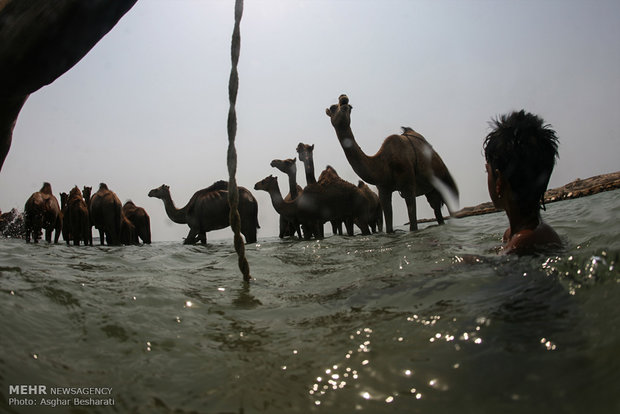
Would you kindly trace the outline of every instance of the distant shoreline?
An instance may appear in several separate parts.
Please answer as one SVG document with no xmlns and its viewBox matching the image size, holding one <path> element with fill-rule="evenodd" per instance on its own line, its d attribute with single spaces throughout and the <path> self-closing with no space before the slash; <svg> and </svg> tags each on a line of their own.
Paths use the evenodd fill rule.
<svg viewBox="0 0 620 414">
<path fill-rule="evenodd" d="M 545 203 L 550 203 L 558 201 L 583 197 L 617 189 L 620 188 L 620 171 L 612 173 L 603 174 L 584 179 L 577 179 L 563 186 L 556 188 L 547 190 L 545 194 Z M 473 206 L 463 208 L 454 214 L 454 218 L 459 218 L 492 213 L 501 211 L 493 207 L 492 202 L 486 202 Z M 417 223 L 423 223 L 435 221 L 435 217 L 431 219 L 420 219 Z"/>
</svg>

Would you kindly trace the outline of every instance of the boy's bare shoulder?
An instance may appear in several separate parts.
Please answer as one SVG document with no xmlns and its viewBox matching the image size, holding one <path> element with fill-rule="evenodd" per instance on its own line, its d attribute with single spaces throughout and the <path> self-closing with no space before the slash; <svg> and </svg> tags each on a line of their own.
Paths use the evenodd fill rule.
<svg viewBox="0 0 620 414">
<path fill-rule="evenodd" d="M 532 253 L 536 251 L 540 248 L 546 248 L 555 246 L 560 247 L 562 244 L 561 240 L 559 236 L 552 227 L 542 221 L 535 229 L 528 229 L 520 231 L 514 234 L 510 234 L 503 251 L 504 254 L 515 253 L 519 254 L 526 253 Z"/>
</svg>

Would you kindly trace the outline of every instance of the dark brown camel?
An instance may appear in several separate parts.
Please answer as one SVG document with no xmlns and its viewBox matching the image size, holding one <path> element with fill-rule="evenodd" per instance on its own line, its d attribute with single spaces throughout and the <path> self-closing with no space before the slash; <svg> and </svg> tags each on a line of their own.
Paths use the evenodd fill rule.
<svg viewBox="0 0 620 414">
<path fill-rule="evenodd" d="M 314 174 L 314 163 L 313 156 L 314 144 L 310 145 L 302 143 L 298 143 L 297 150 L 300 159 L 303 163 L 305 168 L 307 184 L 317 183 Z M 335 170 L 331 166 L 327 166 L 325 170 L 321 172 L 318 181 L 319 184 L 324 183 L 344 181 L 350 189 L 353 185 L 341 179 Z M 342 235 L 342 221 L 334 220 L 330 222 L 333 234 Z"/>
<path fill-rule="evenodd" d="M 120 245 L 121 209 L 121 203 L 118 197 L 113 191 L 109 190 L 105 183 L 101 183 L 98 191 L 90 199 L 90 212 L 91 223 L 99 230 L 100 240 L 100 244 L 103 245 L 105 241 L 109 245 Z"/>
<path fill-rule="evenodd" d="M 90 202 L 92 190 L 92 186 L 84 186 L 82 192 L 83 197 L 88 209 L 89 213 L 89 230 L 87 234 L 88 235 L 88 239 L 87 244 L 92 246 L 92 221 L 90 218 Z"/>
<path fill-rule="evenodd" d="M 124 245 L 139 245 L 139 240 L 137 234 L 135 225 L 124 215 L 121 210 L 120 238 L 120 243 Z"/>
<path fill-rule="evenodd" d="M 0 92 L 0 170 L 9 151 L 14 127 L 19 113 L 29 95 L 42 87 L 51 83 L 81 60 L 101 38 L 107 34 L 127 11 L 134 5 L 137 0 L 55 0 L 1 0 L 0 5 Z"/>
<path fill-rule="evenodd" d="M 66 233 L 68 237 L 65 239 L 68 245 L 72 239 L 75 246 L 79 245 L 81 240 L 87 246 L 90 240 L 92 243 L 91 231 L 88 208 L 82 196 L 81 192 L 76 185 L 70 192 L 67 198 L 64 217 L 63 218 L 63 227 L 66 227 L 67 231 Z"/>
<path fill-rule="evenodd" d="M 207 243 L 206 232 L 224 228 L 229 226 L 228 182 L 224 181 L 218 181 L 210 187 L 197 191 L 183 208 L 177 210 L 171 198 L 169 186 L 163 185 L 149 192 L 147 196 L 158 198 L 163 201 L 167 215 L 174 222 L 180 224 L 186 224 L 191 228 L 183 244 L 194 244 L 199 241 L 203 244 Z M 245 187 L 239 187 L 239 203 L 238 208 L 241 220 L 241 232 L 245 237 L 246 243 L 255 243 L 257 239 L 258 217 L 258 205 L 253 195 Z"/>
<path fill-rule="evenodd" d="M 150 244 L 151 242 L 150 218 L 145 209 L 137 206 L 131 201 L 127 201 L 122 208 L 122 213 L 134 227 L 135 231 L 135 235 L 131 241 L 132 245 L 139 243 L 139 239 L 146 244 Z"/>
<path fill-rule="evenodd" d="M 367 213 L 366 220 L 372 232 L 373 233 L 383 231 L 383 214 L 379 198 L 375 192 L 371 190 L 369 186 L 361 180 L 359 180 L 358 187 L 366 199 L 367 204 L 366 215 Z"/>
<path fill-rule="evenodd" d="M 425 138 L 410 128 L 403 128 L 403 135 L 391 135 L 386 138 L 378 152 L 373 156 L 367 156 L 356 142 L 351 127 L 351 112 L 352 108 L 346 95 L 340 95 L 338 103 L 326 109 L 339 141 L 351 166 L 361 179 L 377 186 L 382 208 L 385 216 L 386 232 L 393 232 L 393 223 L 391 197 L 393 191 L 398 191 L 405 200 L 408 211 L 410 230 L 417 230 L 416 203 L 416 196 L 425 195 L 434 212 L 439 224 L 443 224 L 444 220 L 441 211 L 442 204 L 446 203 L 451 213 L 458 201 L 458 188 L 442 160 Z"/>
<path fill-rule="evenodd" d="M 287 201 L 283 199 L 277 182 L 277 178 L 270 175 L 256 184 L 254 189 L 267 191 L 270 195 L 274 209 L 280 214 L 290 219 L 295 220 L 310 227 L 320 225 L 326 221 L 339 220 L 345 222 L 348 236 L 354 235 L 353 222 L 358 216 L 362 224 L 362 234 L 369 234 L 368 226 L 363 224 L 364 217 L 363 213 L 365 200 L 357 188 L 349 183 L 355 191 L 340 182 L 334 182 L 322 184 L 317 183 L 309 185 L 304 190 L 295 200 Z M 321 233 L 315 228 L 312 234 L 317 235 Z M 309 238 L 308 233 L 304 237 Z"/>
<path fill-rule="evenodd" d="M 285 198 L 286 201 L 291 201 L 298 197 L 303 190 L 296 182 L 296 158 L 292 159 L 286 159 L 282 160 L 276 159 L 272 160 L 270 165 L 276 168 L 287 175 L 289 179 L 289 193 Z M 279 238 L 292 237 L 297 233 L 299 238 L 302 238 L 302 236 L 299 223 L 289 220 L 281 215 L 279 225 Z"/>
<path fill-rule="evenodd" d="M 65 242 L 69 244 L 70 239 L 70 235 L 69 228 L 68 224 L 64 218 L 67 214 L 67 203 L 69 195 L 65 192 L 61 192 L 60 195 L 61 216 L 63 217 L 63 224 L 61 233 Z"/>
<path fill-rule="evenodd" d="M 42 231 L 45 230 L 45 240 L 51 244 L 52 234 L 54 230 L 54 243 L 57 243 L 62 229 L 62 215 L 58 201 L 52 192 L 51 184 L 45 182 L 40 190 L 32 194 L 26 202 L 24 209 L 24 222 L 26 242 L 30 242 L 31 236 L 35 244 L 37 243 Z"/>
</svg>

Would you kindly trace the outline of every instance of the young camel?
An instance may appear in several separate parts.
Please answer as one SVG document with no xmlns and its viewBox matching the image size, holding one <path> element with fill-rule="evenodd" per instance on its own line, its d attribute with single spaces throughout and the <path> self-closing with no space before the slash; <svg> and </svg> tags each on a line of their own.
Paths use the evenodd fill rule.
<svg viewBox="0 0 620 414">
<path fill-rule="evenodd" d="M 424 137 L 410 128 L 403 128 L 403 134 L 388 136 L 375 156 L 367 156 L 358 145 L 351 129 L 351 112 L 352 108 L 346 95 L 341 95 L 337 103 L 326 109 L 326 113 L 330 118 L 338 139 L 352 168 L 362 180 L 377 186 L 382 209 L 384 213 L 387 232 L 393 232 L 392 191 L 398 191 L 406 201 L 411 231 L 417 230 L 416 203 L 416 196 L 425 195 L 434 212 L 439 224 L 443 224 L 444 220 L 441 211 L 442 204 L 446 203 L 451 213 L 458 200 L 458 188 L 443 161 Z"/>
<path fill-rule="evenodd" d="M 285 160 L 276 159 L 272 160 L 270 165 L 276 168 L 287 175 L 289 179 L 289 193 L 285 198 L 286 201 L 291 201 L 298 197 L 303 190 L 296 182 L 296 158 L 292 159 L 283 159 Z M 279 225 L 279 237 L 282 238 L 295 235 L 296 232 L 299 238 L 302 238 L 302 236 L 299 223 L 292 221 L 281 215 Z"/>
</svg>

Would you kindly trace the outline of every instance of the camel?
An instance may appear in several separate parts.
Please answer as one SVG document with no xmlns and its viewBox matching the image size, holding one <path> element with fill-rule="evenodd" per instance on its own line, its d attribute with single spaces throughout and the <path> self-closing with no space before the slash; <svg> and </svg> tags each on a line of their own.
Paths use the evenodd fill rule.
<svg viewBox="0 0 620 414">
<path fill-rule="evenodd" d="M 139 245 L 139 240 L 137 234 L 135 225 L 124 215 L 121 210 L 121 218 L 119 238 L 120 238 L 120 243 L 124 245 Z"/>
<path fill-rule="evenodd" d="M 63 228 L 66 228 L 66 237 L 63 231 L 63 237 L 68 245 L 72 239 L 75 245 L 78 246 L 81 239 L 86 246 L 93 239 L 90 236 L 91 231 L 88 208 L 82 196 L 81 192 L 76 185 L 70 192 L 67 198 L 64 211 L 65 211 L 63 219 Z M 61 199 L 64 198 L 61 193 Z"/>
<path fill-rule="evenodd" d="M 90 202 L 92 190 L 92 187 L 88 186 L 84 186 L 82 192 L 83 197 L 88 209 L 89 213 L 89 230 L 87 233 L 88 238 L 87 243 L 87 244 L 92 246 L 92 221 L 90 218 Z"/>
<path fill-rule="evenodd" d="M 316 183 L 317 181 L 314 176 L 314 165 L 313 156 L 314 144 L 310 145 L 302 143 L 298 143 L 297 150 L 300 159 L 304 164 L 306 175 L 307 184 Z M 330 166 L 329 166 L 319 175 L 318 183 L 322 183 L 326 181 L 336 181 L 341 180 L 336 171 Z M 337 220 L 331 221 L 333 235 L 334 234 L 342 235 L 342 222 Z M 367 219 L 369 219 L 370 215 L 367 215 Z M 368 222 L 369 226 L 372 223 Z"/>
<path fill-rule="evenodd" d="M 101 38 L 108 33 L 137 0 L 60 0 L 56 1 L 42 0 L 1 0 L 0 5 L 0 90 L 3 94 L 0 98 L 0 171 L 9 151 L 13 132 L 19 113 L 29 95 L 42 87 L 51 83 L 81 60 Z"/>
<path fill-rule="evenodd" d="M 60 192 L 60 198 L 61 214 L 63 218 L 63 225 L 61 233 L 63 237 L 63 240 L 69 244 L 70 238 L 69 228 L 68 224 L 65 219 L 67 212 L 67 208 L 68 194 L 65 192 Z"/>
<path fill-rule="evenodd" d="M 364 224 L 365 217 L 363 213 L 365 206 L 364 198 L 355 186 L 342 180 L 308 185 L 298 197 L 291 201 L 285 201 L 282 196 L 276 178 L 271 175 L 256 183 L 254 189 L 268 192 L 271 198 L 273 207 L 279 214 L 283 215 L 291 220 L 295 220 L 313 229 L 312 233 L 318 238 L 322 235 L 317 227 L 321 227 L 325 221 L 339 220 L 345 222 L 348 236 L 354 236 L 353 225 L 355 218 L 359 218 L 361 222 L 362 234 L 370 234 L 368 226 Z M 304 238 L 309 238 L 311 233 L 307 233 Z M 352 188 L 344 184 L 349 184 Z"/>
<path fill-rule="evenodd" d="M 373 156 L 366 155 L 356 142 L 351 127 L 351 112 L 352 108 L 346 95 L 340 95 L 338 102 L 326 110 L 348 161 L 359 177 L 366 182 L 377 186 L 382 209 L 384 213 L 387 233 L 393 233 L 392 192 L 397 190 L 406 201 L 409 219 L 410 231 L 417 231 L 416 196 L 425 195 L 434 212 L 438 223 L 443 225 L 444 221 L 441 211 L 442 204 L 446 203 L 450 212 L 455 209 L 451 206 L 458 203 L 458 188 L 443 161 L 424 137 L 410 128 L 404 126 L 402 135 L 391 135 L 386 138 L 377 153 Z"/>
<path fill-rule="evenodd" d="M 187 224 L 190 228 L 188 235 L 185 239 L 184 244 L 195 244 L 198 240 L 203 244 L 207 243 L 206 232 L 224 228 L 230 226 L 229 215 L 230 208 L 228 202 L 228 183 L 224 181 L 218 181 L 210 187 L 197 191 L 183 208 L 177 210 L 171 197 L 169 186 L 163 185 L 150 191 L 147 196 L 161 199 L 164 203 L 166 213 L 173 222 L 180 224 Z M 257 239 L 258 217 L 258 205 L 252 194 L 245 187 L 239 187 L 239 212 L 241 220 L 241 232 L 245 237 L 246 243 L 255 243 Z"/>
<path fill-rule="evenodd" d="M 151 242 L 150 218 L 149 216 L 144 208 L 136 206 L 130 199 L 122 206 L 122 215 L 127 218 L 134 228 L 135 234 L 131 241 L 134 244 L 138 244 L 138 239 L 142 240 L 142 243 L 150 244 Z"/>
<path fill-rule="evenodd" d="M 296 158 L 292 159 L 286 159 L 282 160 L 276 159 L 272 160 L 270 165 L 287 174 L 289 181 L 289 193 L 284 199 L 288 201 L 294 200 L 303 191 L 301 186 L 297 185 L 296 178 Z M 288 220 L 287 218 L 281 215 L 280 217 L 279 230 L 279 237 L 282 238 L 289 236 L 294 236 L 296 232 L 299 238 L 302 238 L 300 227 L 298 222 Z"/>
<path fill-rule="evenodd" d="M 26 242 L 29 243 L 32 235 L 33 243 L 37 243 L 43 229 L 45 230 L 45 240 L 51 244 L 52 232 L 54 232 L 54 243 L 57 243 L 62 229 L 62 215 L 58 201 L 52 192 L 52 188 L 49 182 L 45 182 L 40 190 L 31 195 L 26 202 L 24 209 L 24 224 L 26 236 Z"/>
<path fill-rule="evenodd" d="M 99 189 L 90 199 L 90 212 L 91 223 L 99 230 L 100 240 L 100 244 L 103 245 L 105 241 L 109 245 L 120 245 L 121 209 L 121 203 L 117 195 L 107 187 L 106 183 L 100 183 Z"/>
<path fill-rule="evenodd" d="M 378 195 L 373 191 L 370 188 L 364 181 L 360 180 L 358 182 L 358 187 L 366 199 L 367 203 L 367 208 L 366 212 L 367 216 L 366 222 L 367 221 L 372 233 L 381 232 L 383 228 L 383 213 L 381 207 L 380 201 Z M 356 221 L 356 225 L 358 224 Z"/>
<path fill-rule="evenodd" d="M 296 149 L 300 160 L 304 165 L 307 186 L 317 182 L 315 176 L 313 156 L 314 143 L 313 145 L 299 143 Z"/>
</svg>

